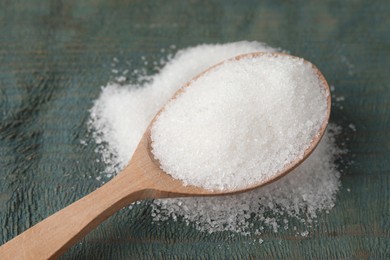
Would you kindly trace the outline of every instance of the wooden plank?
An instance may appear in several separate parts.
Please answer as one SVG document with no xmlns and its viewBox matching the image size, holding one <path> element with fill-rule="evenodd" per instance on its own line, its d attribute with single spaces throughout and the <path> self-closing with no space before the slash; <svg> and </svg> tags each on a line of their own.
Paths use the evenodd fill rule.
<svg viewBox="0 0 390 260">
<path fill-rule="evenodd" d="M 96 144 L 80 145 L 80 139 L 92 142 L 87 130 L 88 110 L 100 92 L 100 87 L 108 82 L 111 76 L 111 63 L 114 56 L 119 59 L 121 68 L 129 67 L 125 61 L 131 61 L 131 69 L 144 67 L 141 56 L 152 59 L 164 57 L 160 50 L 174 44 L 179 48 L 205 43 L 235 41 L 244 39 L 261 41 L 290 50 L 292 54 L 304 57 L 318 66 L 331 84 L 336 86 L 335 95 L 345 97 L 341 107 L 334 107 L 330 120 L 343 126 L 345 130 L 338 143 L 345 142 L 350 151 L 338 165 L 345 171 L 342 180 L 343 187 L 338 196 L 335 208 L 328 214 L 321 214 L 307 237 L 295 237 L 293 229 L 275 233 L 269 231 L 264 234 L 264 243 L 255 242 L 256 236 L 244 236 L 227 233 L 208 234 L 200 232 L 182 222 L 164 222 L 158 226 L 152 223 L 149 202 L 145 202 L 131 210 L 123 209 L 67 253 L 64 258 L 106 259 L 171 258 L 320 258 L 330 259 L 363 258 L 390 259 L 390 163 L 388 159 L 390 155 L 390 75 L 388 71 L 390 63 L 390 21 L 388 17 L 390 6 L 389 1 L 315 1 L 298 4 L 294 2 L 222 1 L 171 1 L 167 2 L 114 0 L 66 1 L 38 1 L 20 0 L 0 2 L 0 241 L 3 243 L 44 218 L 97 188 L 101 183 L 95 179 L 104 168 L 94 151 Z M 351 123 L 357 126 L 356 133 L 347 126 Z M 354 160 L 353 166 L 345 163 Z"/>
</svg>

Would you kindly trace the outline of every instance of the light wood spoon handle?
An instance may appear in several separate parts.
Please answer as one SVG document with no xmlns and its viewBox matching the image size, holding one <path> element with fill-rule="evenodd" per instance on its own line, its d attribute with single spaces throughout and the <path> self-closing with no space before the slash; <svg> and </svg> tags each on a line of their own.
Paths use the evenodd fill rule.
<svg viewBox="0 0 390 260">
<path fill-rule="evenodd" d="M 180 180 L 174 179 L 160 169 L 159 165 L 153 158 L 149 149 L 150 145 L 150 130 L 148 129 L 141 140 L 128 166 L 119 174 L 100 188 L 40 222 L 0 247 L 0 259 L 43 259 L 56 258 L 77 242 L 110 216 L 124 207 L 138 200 L 150 198 L 164 198 L 171 197 L 217 195 L 227 193 L 222 191 L 215 192 L 198 187 L 190 186 L 185 186 Z"/>
<path fill-rule="evenodd" d="M 156 191 L 147 187 L 144 183 L 141 172 L 132 164 L 130 164 L 124 171 L 109 182 L 93 192 L 61 210 L 39 223 L 13 239 L 0 248 L 0 259 L 45 259 L 58 257 L 74 244 L 86 235 L 101 223 L 117 211 L 135 201 L 151 197 L 159 196 Z M 128 180 L 131 175 L 131 181 Z"/>
</svg>

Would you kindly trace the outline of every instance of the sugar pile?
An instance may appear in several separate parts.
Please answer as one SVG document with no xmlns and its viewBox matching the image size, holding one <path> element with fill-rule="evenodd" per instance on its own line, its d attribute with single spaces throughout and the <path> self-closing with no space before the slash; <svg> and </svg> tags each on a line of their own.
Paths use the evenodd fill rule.
<svg viewBox="0 0 390 260">
<path fill-rule="evenodd" d="M 289 164 L 301 157 L 318 133 L 327 114 L 327 93 L 311 64 L 301 59 L 290 56 L 277 56 L 269 54 L 254 56 L 250 55 L 237 60 L 228 60 L 192 81 L 190 87 L 185 88 L 176 98 L 169 103 L 155 121 L 151 129 L 152 151 L 164 171 L 185 183 L 209 189 L 238 189 L 271 179 L 282 171 Z"/>
<path fill-rule="evenodd" d="M 256 228 L 259 233 L 264 228 L 271 227 L 276 231 L 280 225 L 284 228 L 289 227 L 289 217 L 304 221 L 309 222 L 316 217 L 317 212 L 330 210 L 334 205 L 335 197 L 340 185 L 339 174 L 334 162 L 340 151 L 334 143 L 334 137 L 339 131 L 337 127 L 330 125 L 323 139 L 315 151 L 302 165 L 285 177 L 269 186 L 246 193 L 225 197 L 154 200 L 152 215 L 155 221 L 181 218 L 198 229 L 210 232 L 228 230 L 241 233 L 254 230 L 254 223 L 258 224 Z M 90 126 L 94 139 L 99 145 L 98 151 L 107 167 L 101 178 L 109 178 L 123 168 L 129 160 L 150 121 L 159 110 L 184 83 L 207 68 L 221 61 L 240 54 L 259 51 L 268 52 L 275 52 L 280 50 L 268 47 L 260 42 L 240 42 L 217 45 L 201 45 L 179 51 L 160 71 L 142 83 L 136 84 L 122 85 L 118 83 L 110 83 L 102 88 L 102 92 L 90 111 L 91 115 Z"/>
</svg>

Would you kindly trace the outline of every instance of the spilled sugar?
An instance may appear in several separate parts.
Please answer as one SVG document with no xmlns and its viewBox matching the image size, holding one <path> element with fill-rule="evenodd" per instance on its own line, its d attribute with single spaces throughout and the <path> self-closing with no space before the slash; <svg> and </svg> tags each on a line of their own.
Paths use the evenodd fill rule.
<svg viewBox="0 0 390 260">
<path fill-rule="evenodd" d="M 227 230 L 242 233 L 253 232 L 258 235 L 264 229 L 270 228 L 276 231 L 280 228 L 285 229 L 292 227 L 297 236 L 306 231 L 290 225 L 296 219 L 301 222 L 309 223 L 316 218 L 318 212 L 330 210 L 334 205 L 335 197 L 340 185 L 339 174 L 334 161 L 338 154 L 342 152 L 335 144 L 334 138 L 341 129 L 331 124 L 319 145 L 312 155 L 300 166 L 287 176 L 266 187 L 241 194 L 221 197 L 205 198 L 190 198 L 155 200 L 153 205 L 152 216 L 155 221 L 181 218 L 198 229 L 210 232 L 223 231 Z M 141 84 L 123 85 L 116 83 L 110 83 L 102 89 L 101 95 L 95 102 L 91 110 L 90 128 L 96 141 L 99 145 L 97 149 L 106 165 L 105 173 L 101 176 L 103 180 L 108 179 L 126 165 L 150 121 L 158 111 L 184 83 L 207 68 L 221 61 L 240 54 L 259 51 L 268 52 L 281 51 L 257 42 L 244 42 L 240 42 L 217 45 L 201 45 L 179 51 L 156 75 L 150 77 Z"/>
<path fill-rule="evenodd" d="M 248 56 L 226 61 L 191 82 L 191 86 L 186 88 L 176 98 L 169 103 L 155 121 L 151 129 L 152 151 L 164 171 L 185 183 L 209 189 L 241 189 L 273 178 L 289 164 L 301 157 L 317 135 L 327 115 L 327 93 L 311 64 L 301 59 L 290 56 L 265 54 L 258 56 Z"/>
</svg>

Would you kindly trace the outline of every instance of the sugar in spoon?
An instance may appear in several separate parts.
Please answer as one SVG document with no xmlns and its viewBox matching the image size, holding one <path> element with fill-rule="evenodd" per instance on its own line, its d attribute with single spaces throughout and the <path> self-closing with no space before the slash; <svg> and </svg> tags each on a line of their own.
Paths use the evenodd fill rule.
<svg viewBox="0 0 390 260">
<path fill-rule="evenodd" d="M 110 181 L 93 192 L 45 219 L 6 243 L 0 247 L 0 259 L 45 259 L 58 257 L 114 213 L 136 201 L 145 199 L 183 197 L 188 196 L 209 196 L 230 194 L 243 192 L 269 184 L 287 174 L 305 160 L 313 151 L 318 144 L 324 133 L 329 120 L 331 101 L 329 87 L 324 77 L 316 67 L 312 65 L 326 92 L 327 106 L 327 114 L 318 132 L 304 153 L 303 157 L 298 158 L 285 166 L 281 171 L 262 181 L 240 189 L 226 190 L 210 190 L 189 185 L 184 185 L 182 181 L 175 179 L 161 170 L 159 163 L 154 157 L 151 151 L 151 127 L 157 116 L 151 121 L 129 163 L 125 169 Z M 230 60 L 239 60 L 243 58 L 262 56 L 262 52 L 240 55 Z M 219 63 L 196 76 L 194 80 L 209 72 L 223 63 Z M 192 79 L 178 91 L 173 98 L 182 92 L 184 88 L 191 87 Z M 287 55 L 280 53 L 271 54 L 277 56 Z M 288 55 L 293 58 L 297 57 Z"/>
</svg>

